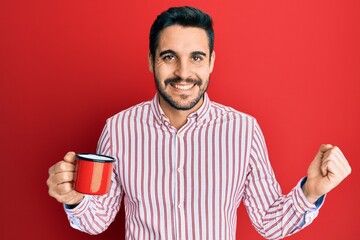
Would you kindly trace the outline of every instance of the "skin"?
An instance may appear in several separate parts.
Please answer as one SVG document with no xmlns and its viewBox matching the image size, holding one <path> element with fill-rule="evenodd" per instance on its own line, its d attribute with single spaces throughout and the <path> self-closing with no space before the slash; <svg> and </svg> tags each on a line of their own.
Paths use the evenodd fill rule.
<svg viewBox="0 0 360 240">
<path fill-rule="evenodd" d="M 176 25 L 165 28 L 161 33 L 159 39 L 159 43 L 154 56 L 149 55 L 149 69 L 154 75 L 157 88 L 160 95 L 160 105 L 173 126 L 178 129 L 182 127 L 186 122 L 187 116 L 199 109 L 203 102 L 203 95 L 206 90 L 209 83 L 209 78 L 214 66 L 215 56 L 215 52 L 210 53 L 207 35 L 204 29 L 192 27 L 184 27 Z"/>
<path fill-rule="evenodd" d="M 55 198 L 59 202 L 65 204 L 71 205 L 80 203 L 84 196 L 84 195 L 75 191 L 73 185 L 74 178 L 75 172 L 75 166 L 76 158 L 74 152 L 68 152 L 61 161 L 58 162 L 49 168 L 49 176 L 47 180 L 48 190 L 49 195 Z"/>
<path fill-rule="evenodd" d="M 344 180 L 351 172 L 351 168 L 347 160 L 340 149 L 336 146 L 332 146 L 331 144 L 324 144 L 320 146 L 320 147 L 314 159 L 311 163 L 308 169 L 307 174 L 307 180 L 302 188 L 304 193 L 307 198 L 311 203 L 315 203 L 317 199 L 323 195 L 328 193 Z"/>
<path fill-rule="evenodd" d="M 206 33 L 203 29 L 191 27 L 171 26 L 164 29 L 160 34 L 158 47 L 154 56 L 148 55 L 149 65 L 149 69 L 154 75 L 155 81 L 160 97 L 160 105 L 170 122 L 176 129 L 180 129 L 186 122 L 188 115 L 194 112 L 200 108 L 203 102 L 203 95 L 208 86 L 210 75 L 213 70 L 215 58 L 215 52 L 209 53 L 208 40 Z M 351 172 L 351 168 L 347 160 L 339 148 L 329 144 L 325 144 L 320 146 L 319 150 L 309 167 L 307 173 L 307 180 L 303 186 L 302 189 L 309 202 L 314 203 L 321 196 L 328 193 L 347 177 Z M 49 176 L 47 182 L 49 190 L 49 195 L 53 197 L 58 201 L 70 205 L 80 203 L 84 195 L 73 190 L 73 184 L 75 168 L 75 152 L 68 152 L 63 159 L 49 168 Z"/>
</svg>

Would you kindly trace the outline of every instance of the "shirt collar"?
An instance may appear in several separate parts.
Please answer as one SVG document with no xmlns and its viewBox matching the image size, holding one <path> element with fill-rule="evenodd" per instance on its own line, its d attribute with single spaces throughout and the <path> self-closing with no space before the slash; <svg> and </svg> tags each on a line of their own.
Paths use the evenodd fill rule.
<svg viewBox="0 0 360 240">
<path fill-rule="evenodd" d="M 199 109 L 188 116 L 188 118 L 195 118 L 197 124 L 204 123 L 204 120 L 206 120 L 210 110 L 211 102 L 209 98 L 207 93 L 204 93 L 204 99 L 203 103 Z M 151 102 L 151 107 L 157 121 L 161 124 L 169 123 L 169 121 L 163 110 L 160 105 L 159 101 L 160 97 L 158 93 L 157 92 Z"/>
</svg>

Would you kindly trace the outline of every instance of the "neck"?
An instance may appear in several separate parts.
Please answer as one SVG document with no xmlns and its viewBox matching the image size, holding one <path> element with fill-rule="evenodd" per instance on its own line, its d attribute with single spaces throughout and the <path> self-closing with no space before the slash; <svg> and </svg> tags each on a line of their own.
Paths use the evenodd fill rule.
<svg viewBox="0 0 360 240">
<path fill-rule="evenodd" d="M 165 114 L 169 119 L 170 120 L 170 124 L 176 128 L 178 130 L 183 126 L 186 124 L 188 116 L 199 109 L 203 103 L 203 98 L 192 108 L 188 110 L 180 110 L 176 109 L 173 107 L 166 101 L 160 96 L 160 105 Z"/>
</svg>

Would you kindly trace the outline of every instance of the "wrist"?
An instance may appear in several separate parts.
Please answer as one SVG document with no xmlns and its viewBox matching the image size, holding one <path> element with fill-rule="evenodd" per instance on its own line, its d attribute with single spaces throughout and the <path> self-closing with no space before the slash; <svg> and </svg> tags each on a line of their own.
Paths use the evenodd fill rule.
<svg viewBox="0 0 360 240">
<path fill-rule="evenodd" d="M 301 187 L 304 194 L 307 199 L 310 203 L 315 204 L 315 202 L 322 196 L 315 195 L 311 193 L 308 189 L 308 181 L 306 181 Z"/>
<path fill-rule="evenodd" d="M 79 194 L 79 196 L 75 199 L 73 199 L 73 200 L 69 202 L 64 204 L 66 209 L 73 209 L 77 207 L 82 201 L 84 199 L 84 195 L 83 194 Z"/>
</svg>

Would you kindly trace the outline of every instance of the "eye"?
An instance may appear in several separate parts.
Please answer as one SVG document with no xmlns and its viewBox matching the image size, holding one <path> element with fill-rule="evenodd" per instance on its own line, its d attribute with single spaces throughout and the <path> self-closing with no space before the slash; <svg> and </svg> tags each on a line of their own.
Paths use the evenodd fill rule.
<svg viewBox="0 0 360 240">
<path fill-rule="evenodd" d="M 198 62 L 202 61 L 203 59 L 203 57 L 199 55 L 196 55 L 192 57 L 193 61 Z"/>
<path fill-rule="evenodd" d="M 163 61 L 167 61 L 165 62 L 171 61 L 176 59 L 176 57 L 174 55 L 168 54 L 169 55 L 165 55 L 162 57 Z"/>
</svg>

